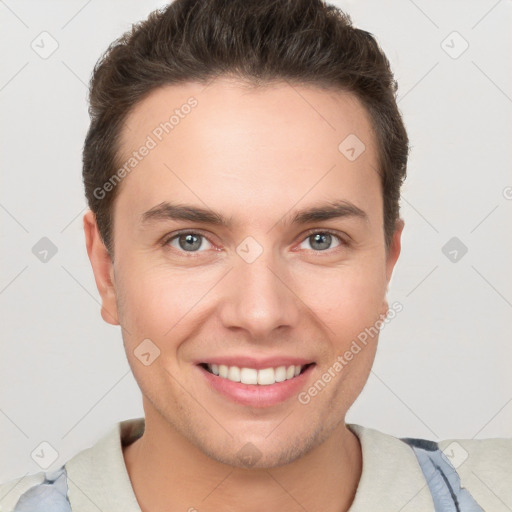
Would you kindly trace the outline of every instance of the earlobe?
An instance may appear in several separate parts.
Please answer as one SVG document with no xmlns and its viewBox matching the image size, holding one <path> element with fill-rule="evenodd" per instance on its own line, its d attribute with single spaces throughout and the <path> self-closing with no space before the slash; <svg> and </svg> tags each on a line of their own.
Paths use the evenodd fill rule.
<svg viewBox="0 0 512 512">
<path fill-rule="evenodd" d="M 100 235 L 94 213 L 89 209 L 83 217 L 83 224 L 87 251 L 92 267 L 97 288 L 100 294 L 102 301 L 101 314 L 104 321 L 113 325 L 119 325 L 119 321 L 117 309 L 116 294 L 113 278 L 113 263 Z"/>
<path fill-rule="evenodd" d="M 381 310 L 380 314 L 382 318 L 382 319 L 386 318 L 389 310 L 389 305 L 387 300 L 386 297 L 383 301 Z"/>
</svg>

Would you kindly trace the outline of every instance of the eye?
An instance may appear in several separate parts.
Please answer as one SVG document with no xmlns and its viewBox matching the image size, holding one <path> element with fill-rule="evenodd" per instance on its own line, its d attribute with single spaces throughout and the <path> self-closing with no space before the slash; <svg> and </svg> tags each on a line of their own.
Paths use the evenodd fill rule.
<svg viewBox="0 0 512 512">
<path fill-rule="evenodd" d="M 198 250 L 204 246 L 204 242 L 210 245 L 210 247 L 206 247 L 206 249 L 211 248 L 211 245 L 211 243 L 207 240 L 205 236 L 195 232 L 183 232 L 172 236 L 165 241 L 165 245 L 168 245 L 178 250 L 186 252 L 203 252 Z"/>
<path fill-rule="evenodd" d="M 301 244 L 300 248 L 305 248 L 301 245 L 309 241 L 311 249 L 318 252 L 320 251 L 324 251 L 344 245 L 346 245 L 345 241 L 339 236 L 329 231 L 316 231 L 308 234 L 308 235 Z M 332 247 L 333 238 L 339 242 L 336 246 Z"/>
<path fill-rule="evenodd" d="M 209 240 L 203 235 L 197 232 L 188 231 L 175 234 L 167 238 L 163 243 L 164 246 L 170 246 L 180 252 L 199 253 L 212 248 L 213 246 Z M 318 230 L 309 233 L 298 248 L 303 249 L 312 250 L 316 252 L 322 252 L 349 244 L 338 235 L 328 230 Z M 309 243 L 309 247 L 303 247 L 304 243 Z M 338 242 L 333 246 L 333 241 Z"/>
</svg>

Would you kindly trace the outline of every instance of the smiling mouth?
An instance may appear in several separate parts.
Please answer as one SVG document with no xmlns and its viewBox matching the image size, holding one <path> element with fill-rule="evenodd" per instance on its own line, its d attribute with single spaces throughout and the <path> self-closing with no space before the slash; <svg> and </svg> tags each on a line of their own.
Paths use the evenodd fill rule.
<svg viewBox="0 0 512 512">
<path fill-rule="evenodd" d="M 290 380 L 302 374 L 315 363 L 311 363 L 304 365 L 294 365 L 273 367 L 258 369 L 253 368 L 213 364 L 205 363 L 201 363 L 200 366 L 210 373 L 220 378 L 249 385 L 262 386 L 270 385 Z"/>
</svg>

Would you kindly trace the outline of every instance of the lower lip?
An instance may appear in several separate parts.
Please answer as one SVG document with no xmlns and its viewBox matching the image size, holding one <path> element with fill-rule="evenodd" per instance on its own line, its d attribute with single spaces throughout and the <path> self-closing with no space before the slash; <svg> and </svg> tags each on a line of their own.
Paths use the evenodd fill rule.
<svg viewBox="0 0 512 512">
<path fill-rule="evenodd" d="M 267 407 L 278 404 L 292 397 L 297 395 L 304 386 L 309 376 L 315 365 L 311 364 L 302 373 L 297 376 L 285 381 L 268 385 L 250 385 L 232 381 L 228 379 L 217 376 L 211 373 L 201 366 L 197 366 L 208 382 L 216 391 L 238 404 L 256 407 Z"/>
</svg>

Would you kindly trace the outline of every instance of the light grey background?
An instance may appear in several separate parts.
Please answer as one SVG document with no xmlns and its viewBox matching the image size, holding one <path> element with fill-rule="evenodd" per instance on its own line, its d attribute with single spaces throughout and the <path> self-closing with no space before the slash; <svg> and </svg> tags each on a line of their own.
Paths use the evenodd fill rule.
<svg viewBox="0 0 512 512">
<path fill-rule="evenodd" d="M 402 215 L 406 222 L 402 253 L 389 292 L 390 303 L 400 301 L 405 309 L 382 332 L 376 362 L 366 388 L 346 419 L 396 435 L 434 439 L 512 436 L 512 330 L 512 179 L 511 172 L 512 80 L 510 63 L 512 11 L 511 0 L 446 1 L 406 0 L 350 0 L 335 2 L 350 13 L 356 25 L 375 34 L 390 59 L 399 83 L 399 106 L 404 116 L 412 144 L 408 178 L 403 190 Z M 91 445 L 117 421 L 143 415 L 140 392 L 129 370 L 119 329 L 101 321 L 99 299 L 84 246 L 82 221 L 85 205 L 81 180 L 81 149 L 88 124 L 86 86 L 96 60 L 112 40 L 164 2 L 146 1 L 26 1 L 0 0 L 0 35 L 2 62 L 0 67 L 1 223 L 0 301 L 2 330 L 0 365 L 0 481 L 42 470 L 30 456 L 45 441 L 59 453 L 51 469 L 58 467 L 79 450 Z M 31 250 L 42 237 L 50 238 L 58 252 L 44 264 Z M 464 257 L 458 248 L 456 263 L 443 254 L 442 247 L 455 236 L 469 249 Z M 59 47 L 45 59 L 54 39 Z"/>
</svg>

